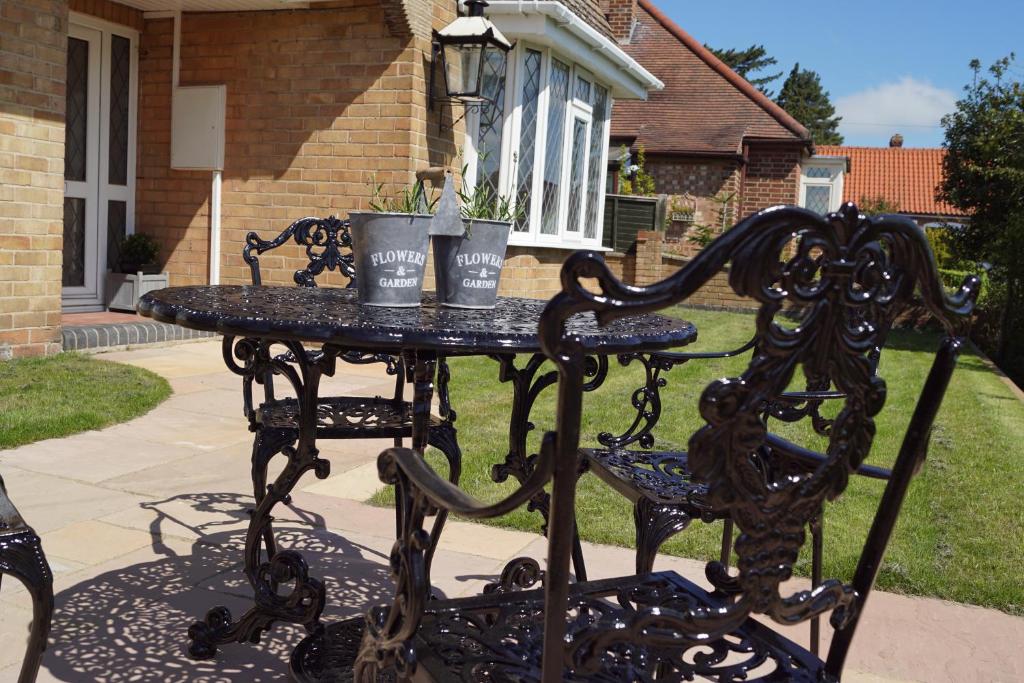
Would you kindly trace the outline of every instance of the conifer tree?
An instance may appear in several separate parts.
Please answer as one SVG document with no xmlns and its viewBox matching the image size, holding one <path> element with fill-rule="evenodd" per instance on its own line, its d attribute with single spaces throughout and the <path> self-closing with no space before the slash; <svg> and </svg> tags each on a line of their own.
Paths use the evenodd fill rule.
<svg viewBox="0 0 1024 683">
<path fill-rule="evenodd" d="M 768 85 L 783 75 L 781 71 L 773 74 L 755 77 L 754 74 L 777 64 L 777 60 L 773 57 L 768 56 L 763 45 L 753 45 L 743 50 L 731 49 L 717 49 L 705 44 L 704 47 L 710 50 L 717 57 L 739 75 L 746 79 L 768 97 L 773 97 L 774 93 L 769 90 Z"/>
<path fill-rule="evenodd" d="M 826 145 L 839 145 L 843 143 L 843 136 L 837 131 L 841 117 L 835 116 L 835 109 L 829 98 L 829 93 L 822 88 L 819 75 L 811 70 L 801 70 L 798 62 L 793 68 L 783 85 L 776 102 L 809 130 L 815 144 Z"/>
</svg>

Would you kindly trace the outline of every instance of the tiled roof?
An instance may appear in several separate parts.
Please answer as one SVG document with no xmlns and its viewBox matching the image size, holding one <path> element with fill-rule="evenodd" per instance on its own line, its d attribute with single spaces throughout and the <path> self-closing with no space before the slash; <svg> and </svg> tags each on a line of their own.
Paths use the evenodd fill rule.
<svg viewBox="0 0 1024 683">
<path fill-rule="evenodd" d="M 611 29 L 604 14 L 600 9 L 598 5 L 598 0 L 560 0 L 560 2 L 571 10 L 604 36 L 614 40 Z"/>
<path fill-rule="evenodd" d="M 807 129 L 718 59 L 700 43 L 669 19 L 648 0 L 639 0 L 636 25 L 630 41 L 620 46 L 644 67 L 665 83 L 665 90 L 650 93 L 647 101 L 617 101 L 613 107 L 612 138 L 633 138 L 649 152 L 687 154 L 739 154 L 745 138 L 767 139 L 809 143 L 810 136 Z"/>
<path fill-rule="evenodd" d="M 865 199 L 884 198 L 897 204 L 900 213 L 920 215 L 961 216 L 964 212 L 944 202 L 936 200 L 935 195 L 942 178 L 942 163 L 945 152 L 942 148 L 865 147 L 842 146 L 816 146 L 816 153 L 821 156 L 840 156 L 849 158 L 849 169 L 844 178 L 843 200 L 859 202 Z"/>
</svg>

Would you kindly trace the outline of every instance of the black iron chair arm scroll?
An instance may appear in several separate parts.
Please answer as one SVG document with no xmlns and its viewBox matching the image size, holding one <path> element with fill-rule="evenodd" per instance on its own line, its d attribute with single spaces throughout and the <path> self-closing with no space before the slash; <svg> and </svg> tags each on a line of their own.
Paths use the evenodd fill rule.
<svg viewBox="0 0 1024 683">
<path fill-rule="evenodd" d="M 415 450 L 403 448 L 393 448 L 383 451 L 378 458 L 378 472 L 383 483 L 393 484 L 395 480 L 394 468 L 399 468 L 410 481 L 413 487 L 419 490 L 434 507 L 475 519 L 496 517 L 508 513 L 529 502 L 532 497 L 542 490 L 551 477 L 553 470 L 553 433 L 549 432 L 544 437 L 534 468 L 520 486 L 510 495 L 495 503 L 487 504 L 478 500 L 436 473 Z"/>
<path fill-rule="evenodd" d="M 731 358 L 742 354 L 755 348 L 757 341 L 757 337 L 755 336 L 738 348 L 726 351 L 716 352 L 656 352 L 648 354 L 651 358 L 657 359 L 675 365 L 681 365 L 693 360 Z"/>
<path fill-rule="evenodd" d="M 771 449 L 773 456 L 787 459 L 798 464 L 811 471 L 826 462 L 826 457 L 815 451 L 805 448 L 771 433 L 766 433 L 764 444 Z M 856 469 L 855 473 L 872 479 L 888 480 L 892 474 L 890 469 L 861 463 Z"/>
</svg>

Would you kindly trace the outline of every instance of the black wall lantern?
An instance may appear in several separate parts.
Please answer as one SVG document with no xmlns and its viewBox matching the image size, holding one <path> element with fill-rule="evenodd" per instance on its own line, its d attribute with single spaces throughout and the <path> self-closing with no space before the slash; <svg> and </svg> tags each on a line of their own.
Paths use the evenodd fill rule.
<svg viewBox="0 0 1024 683">
<path fill-rule="evenodd" d="M 484 0 L 466 0 L 467 16 L 461 16 L 439 31 L 434 30 L 434 58 L 431 68 L 430 91 L 430 105 L 432 109 L 435 98 L 433 93 L 436 69 L 441 68 L 447 99 L 477 105 L 489 101 L 483 92 L 485 66 L 496 59 L 505 60 L 512 45 L 490 20 L 482 15 L 488 3 Z"/>
</svg>

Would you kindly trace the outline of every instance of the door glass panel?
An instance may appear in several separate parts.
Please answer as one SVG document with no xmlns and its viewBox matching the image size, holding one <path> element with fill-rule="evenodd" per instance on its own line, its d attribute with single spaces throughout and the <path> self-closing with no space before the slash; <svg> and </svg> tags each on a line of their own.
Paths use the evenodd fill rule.
<svg viewBox="0 0 1024 683">
<path fill-rule="evenodd" d="M 126 235 L 127 202 L 109 199 L 108 204 L 107 247 L 107 268 L 116 271 L 120 261 L 120 246 Z"/>
<path fill-rule="evenodd" d="M 84 198 L 65 197 L 64 202 L 63 266 L 62 273 L 62 286 L 85 286 L 85 211 L 86 203 Z"/>
<path fill-rule="evenodd" d="M 586 122 L 580 119 L 574 119 L 570 173 L 568 222 L 567 223 L 567 232 L 579 232 L 579 225 L 583 196 L 583 183 L 585 168 L 585 156 L 587 143 Z"/>
<path fill-rule="evenodd" d="M 87 141 L 88 78 L 89 42 L 69 36 L 67 58 L 65 162 L 65 180 L 82 181 L 86 179 Z"/>
<path fill-rule="evenodd" d="M 109 131 L 109 164 L 108 183 L 116 185 L 127 185 L 128 175 L 128 159 L 130 68 L 131 57 L 129 39 L 112 34 L 111 40 L 110 112 Z"/>
<path fill-rule="evenodd" d="M 516 232 L 527 232 L 529 228 L 537 132 L 542 56 L 540 52 L 532 50 L 525 50 L 520 141 L 518 156 L 517 189 L 516 202 L 517 207 L 522 207 L 521 216 L 516 220 L 514 228 Z"/>
<path fill-rule="evenodd" d="M 595 85 L 593 103 L 593 120 L 591 128 L 588 173 L 587 206 L 584 227 L 584 238 L 595 238 L 597 234 L 597 225 L 599 204 L 603 197 L 600 191 L 600 181 L 603 169 L 601 164 L 607 139 L 607 123 L 609 119 L 610 100 L 607 89 L 599 85 Z"/>
<path fill-rule="evenodd" d="M 542 234 L 558 234 L 558 210 L 562 164 L 562 152 L 564 136 L 565 118 L 569 89 L 570 68 L 557 60 L 552 60 L 551 72 L 549 80 L 549 98 L 545 165 L 543 181 L 541 228 Z"/>
<path fill-rule="evenodd" d="M 505 73 L 506 61 L 504 53 L 498 50 L 486 50 L 481 93 L 486 100 L 480 107 L 477 143 L 478 159 L 477 182 L 484 184 L 492 198 L 498 191 L 501 156 L 501 144 L 504 116 Z"/>
</svg>

